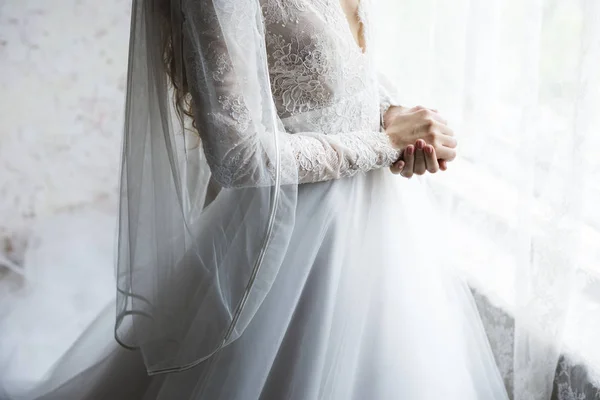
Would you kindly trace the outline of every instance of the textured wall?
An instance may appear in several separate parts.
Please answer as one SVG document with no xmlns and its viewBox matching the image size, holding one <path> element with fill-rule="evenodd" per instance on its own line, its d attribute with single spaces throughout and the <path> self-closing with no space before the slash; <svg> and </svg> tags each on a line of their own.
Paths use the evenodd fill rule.
<svg viewBox="0 0 600 400">
<path fill-rule="evenodd" d="M 41 219 L 73 209 L 92 207 L 99 202 L 110 207 L 115 205 L 122 126 L 130 11 L 130 0 L 65 0 L 57 1 L 35 0 L 7 0 L 0 3 L 0 238 L 3 242 L 4 252 L 19 260 L 19 247 L 31 226 Z"/>
<path fill-rule="evenodd" d="M 113 252 L 120 148 L 121 142 L 131 0 L 0 0 L 0 398 L 24 393 L 41 382 L 51 368 L 114 297 Z M 27 276 L 25 280 L 3 267 L 14 264 Z M 106 343 L 112 341 L 108 333 Z"/>
</svg>

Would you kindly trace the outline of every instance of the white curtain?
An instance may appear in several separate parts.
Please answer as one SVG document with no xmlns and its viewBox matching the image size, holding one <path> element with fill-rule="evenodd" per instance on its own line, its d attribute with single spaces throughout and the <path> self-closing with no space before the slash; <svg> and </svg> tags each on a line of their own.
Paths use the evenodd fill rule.
<svg viewBox="0 0 600 400">
<path fill-rule="evenodd" d="M 498 317 L 486 326 L 506 382 L 515 400 L 550 400 L 555 375 L 558 399 L 586 400 L 586 383 L 600 381 L 600 168 L 600 0 L 398 0 L 396 4 L 401 20 L 387 20 L 382 29 L 387 47 L 379 50 L 380 63 L 398 84 L 405 104 L 436 108 L 450 120 L 459 137 L 459 159 L 450 165 L 449 171 L 428 178 L 453 224 L 447 236 L 458 249 L 458 262 L 475 290 L 514 319 L 514 324 Z"/>
</svg>

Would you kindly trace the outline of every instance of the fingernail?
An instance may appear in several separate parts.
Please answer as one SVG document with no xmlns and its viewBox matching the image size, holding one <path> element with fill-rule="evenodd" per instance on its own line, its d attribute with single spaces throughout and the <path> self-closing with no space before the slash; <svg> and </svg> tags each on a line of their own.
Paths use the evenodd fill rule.
<svg viewBox="0 0 600 400">
<path fill-rule="evenodd" d="M 428 154 L 432 154 L 433 152 L 433 147 L 429 146 L 428 145 L 425 149 L 426 153 Z"/>
<path fill-rule="evenodd" d="M 412 146 L 408 146 L 406 150 L 407 154 L 409 155 L 413 155 L 414 153 L 414 148 Z"/>
<path fill-rule="evenodd" d="M 401 161 L 396 164 L 396 168 L 401 169 L 404 167 L 404 162 Z"/>
<path fill-rule="evenodd" d="M 417 150 L 418 149 L 423 149 L 424 145 L 423 141 L 419 140 L 416 143 Z"/>
</svg>

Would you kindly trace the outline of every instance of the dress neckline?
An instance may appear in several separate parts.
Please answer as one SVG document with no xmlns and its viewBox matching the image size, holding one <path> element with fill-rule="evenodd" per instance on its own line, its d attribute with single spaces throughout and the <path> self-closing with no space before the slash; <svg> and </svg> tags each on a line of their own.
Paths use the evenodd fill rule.
<svg viewBox="0 0 600 400">
<path fill-rule="evenodd" d="M 359 35 L 359 40 L 358 42 L 351 27 L 351 23 L 348 18 L 341 3 L 342 0 L 335 0 L 337 3 L 341 14 L 344 19 L 345 25 L 353 46 L 360 54 L 365 55 L 368 53 L 369 47 L 367 42 L 366 31 L 366 22 L 363 17 L 362 7 L 364 2 L 363 0 L 359 0 L 357 8 L 356 14 L 360 28 L 358 33 Z M 360 45 L 361 37 L 364 47 Z"/>
</svg>

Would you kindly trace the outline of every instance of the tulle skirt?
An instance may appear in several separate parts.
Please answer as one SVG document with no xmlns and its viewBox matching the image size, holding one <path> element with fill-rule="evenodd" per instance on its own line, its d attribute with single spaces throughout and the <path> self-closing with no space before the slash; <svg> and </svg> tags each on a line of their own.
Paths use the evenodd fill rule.
<svg viewBox="0 0 600 400">
<path fill-rule="evenodd" d="M 426 186 L 418 179 L 408 180 L 394 176 L 384 169 L 352 178 L 300 186 L 295 227 L 290 246 L 273 286 L 242 336 L 210 359 L 185 372 L 146 377 L 139 355 L 118 349 L 114 344 L 96 364 L 42 397 L 46 399 L 169 399 L 247 400 L 260 399 L 326 400 L 411 399 L 504 400 L 508 398 L 468 287 L 449 267 L 453 249 L 444 240 L 453 233 L 445 231 L 443 221 L 431 203 Z M 107 342 L 112 325 L 111 314 L 107 313 L 86 333 L 82 343 Z M 79 342 L 64 361 L 74 369 L 87 348 Z M 234 201 L 234 197 L 222 193 L 216 201 Z"/>
</svg>

